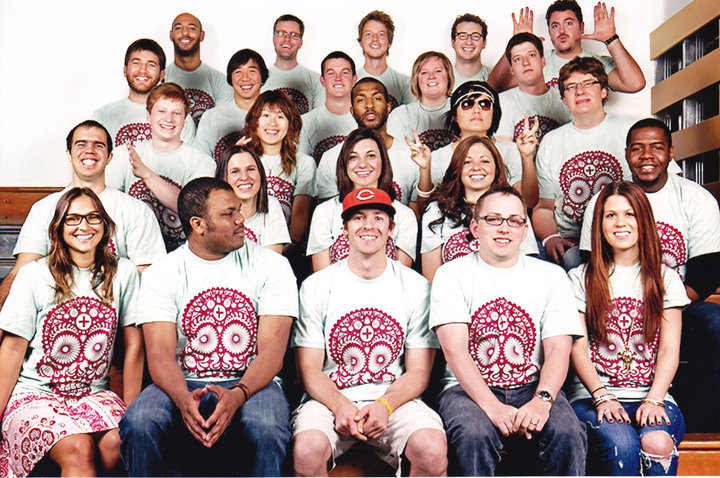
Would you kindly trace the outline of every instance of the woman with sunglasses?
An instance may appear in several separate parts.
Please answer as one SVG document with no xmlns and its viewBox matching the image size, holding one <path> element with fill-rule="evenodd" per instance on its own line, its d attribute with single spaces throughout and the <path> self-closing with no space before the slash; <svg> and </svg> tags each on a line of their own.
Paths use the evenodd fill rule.
<svg viewBox="0 0 720 478">
<path fill-rule="evenodd" d="M 307 255 L 312 257 L 313 270 L 317 271 L 348 256 L 349 247 L 347 237 L 343 235 L 342 203 L 346 196 L 354 190 L 364 188 L 374 188 L 384 190 L 393 200 L 393 205 L 396 211 L 394 231 L 386 247 L 388 257 L 398 260 L 407 266 L 411 266 L 415 258 L 417 234 L 417 222 L 414 212 L 395 197 L 392 168 L 383 140 L 379 133 L 367 128 L 358 128 L 349 134 L 340 152 L 336 170 L 339 194 L 319 205 L 315 210 L 311 223 L 307 249 Z"/>
<path fill-rule="evenodd" d="M 302 123 L 299 111 L 290 98 L 279 89 L 262 92 L 246 115 L 243 133 L 246 139 L 238 144 L 245 144 L 260 157 L 267 176 L 267 190 L 269 195 L 276 198 L 281 204 L 289 228 L 290 236 L 294 244 L 301 241 L 309 225 L 311 200 L 315 195 L 315 162 L 311 157 L 298 152 L 297 147 Z"/>
<path fill-rule="evenodd" d="M 570 358 L 577 374 L 568 397 L 579 419 L 587 424 L 588 444 L 588 473 L 595 475 L 675 475 L 677 471 L 677 447 L 685 432 L 684 418 L 668 391 L 678 366 L 681 329 L 681 308 L 689 303 L 683 283 L 676 272 L 661 263 L 661 247 L 651 206 L 642 189 L 631 182 L 610 183 L 599 194 L 592 217 L 591 256 L 587 264 L 574 269 L 569 272 L 587 335 L 574 341 Z"/>
<path fill-rule="evenodd" d="M 506 167 L 494 141 L 486 136 L 468 136 L 457 144 L 444 179 L 432 195 L 427 208 L 422 218 L 422 230 L 421 255 L 423 275 L 431 282 L 438 267 L 444 263 L 474 251 L 474 243 L 469 228 L 473 209 L 477 199 L 492 187 L 503 187 L 508 186 Z M 526 254 L 537 254 L 538 250 L 531 225 L 530 230 L 521 246 L 521 251 Z"/>
<path fill-rule="evenodd" d="M 123 327 L 124 349 L 123 392 L 125 403 L 129 403 L 140 393 L 143 365 L 142 337 L 134 325 L 136 292 L 139 284 L 138 269 L 128 260 L 117 257 L 108 245 L 115 226 L 97 197 L 89 188 L 74 188 L 67 191 L 58 202 L 49 229 L 51 247 L 48 255 L 21 268 L 0 314 L 0 326 L 5 334 L 0 350 L 0 413 L 2 417 L 2 439 L 0 443 L 0 474 L 25 477 L 46 454 L 60 466 L 62 476 L 95 476 L 97 462 L 110 471 L 118 464 L 120 439 L 117 427 L 125 408 L 123 401 L 108 389 L 108 373 L 118 327 Z"/>
<path fill-rule="evenodd" d="M 225 150 L 218 162 L 215 177 L 230 184 L 236 195 L 241 201 L 241 213 L 244 219 L 245 238 L 277 252 L 282 253 L 283 246 L 290 243 L 290 237 L 281 204 L 275 197 L 269 196 L 264 167 L 258 156 L 246 147 L 236 145 Z"/>
<path fill-rule="evenodd" d="M 492 138 L 498 127 L 502 113 L 498 95 L 488 83 L 479 81 L 470 81 L 459 86 L 452 95 L 450 109 L 446 117 L 445 127 L 458 136 L 459 140 L 432 153 L 430 169 L 430 178 L 433 184 L 437 186 L 443 181 L 454 151 L 461 140 L 474 135 Z M 534 163 L 534 154 L 537 147 L 536 133 L 538 126 L 537 121 L 531 128 L 526 118 L 523 133 L 519 135 L 516 144 L 493 140 L 497 149 L 502 157 L 508 173 L 508 181 L 522 196 L 530 209 L 536 204 L 538 197 L 538 186 Z M 419 197 L 428 196 L 427 190 L 418 190 Z M 424 172 L 421 164 L 421 187 L 424 183 L 423 178 Z"/>
</svg>

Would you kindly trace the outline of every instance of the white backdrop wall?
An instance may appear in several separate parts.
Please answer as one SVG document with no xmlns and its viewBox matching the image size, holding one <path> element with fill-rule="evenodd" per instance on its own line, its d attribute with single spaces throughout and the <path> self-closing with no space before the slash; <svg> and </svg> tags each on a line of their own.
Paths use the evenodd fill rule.
<svg viewBox="0 0 720 478">
<path fill-rule="evenodd" d="M 316 0 L 293 1 L 183 0 L 127 0 L 112 3 L 94 0 L 0 0 L 0 186 L 62 186 L 70 180 L 70 167 L 65 155 L 64 137 L 72 126 L 85 119 L 98 107 L 127 95 L 127 85 L 122 71 L 125 49 L 135 39 L 147 37 L 158 40 L 172 62 L 172 45 L 168 37 L 171 21 L 179 12 L 188 11 L 201 18 L 206 34 L 201 50 L 203 61 L 224 72 L 228 60 L 235 51 L 248 47 L 259 51 L 270 65 L 274 60 L 271 32 L 274 19 L 282 13 L 294 13 L 306 23 L 304 45 L 299 54 L 300 62 L 317 71 L 322 58 L 333 49 L 345 50 L 362 67 L 362 54 L 357 41 L 357 23 L 368 12 L 376 8 L 389 12 L 397 26 L 388 62 L 396 69 L 409 74 L 414 59 L 426 50 L 440 50 L 453 59 L 449 33 L 454 17 L 465 12 L 476 13 L 489 24 L 487 45 L 482 62 L 492 67 L 501 56 L 512 31 L 511 14 L 528 3 L 535 12 L 535 34 L 548 37 L 544 16 L 549 0 L 505 0 L 501 2 L 485 0 L 442 2 L 425 0 L 371 1 L 350 0 L 331 2 Z M 617 29 L 622 41 L 643 69 L 648 85 L 642 92 L 632 95 L 614 93 L 608 108 L 615 114 L 631 117 L 647 116 L 650 111 L 650 87 L 654 81 L 654 67 L 649 58 L 649 33 L 688 2 L 684 0 L 634 0 L 609 2 L 615 5 Z M 581 0 L 588 34 L 593 28 L 593 1 Z M 586 49 L 602 53 L 606 48 L 597 42 L 585 42 Z M 551 48 L 548 38 L 545 49 Z"/>
</svg>

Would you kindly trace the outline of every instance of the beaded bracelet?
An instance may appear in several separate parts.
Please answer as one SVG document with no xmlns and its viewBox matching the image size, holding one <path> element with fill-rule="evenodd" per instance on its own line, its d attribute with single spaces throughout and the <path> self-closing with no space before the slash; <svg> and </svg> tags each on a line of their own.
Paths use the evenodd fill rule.
<svg viewBox="0 0 720 478">
<path fill-rule="evenodd" d="M 433 185 L 432 189 L 428 191 L 424 191 L 420 190 L 418 186 L 416 186 L 416 192 L 418 197 L 423 198 L 429 198 L 435 190 L 437 188 Z"/>
<path fill-rule="evenodd" d="M 590 392 L 591 397 L 592 396 L 598 391 L 602 389 L 603 389 L 607 388 L 603 385 Z"/>
<path fill-rule="evenodd" d="M 230 386 L 231 391 L 233 389 L 239 388 L 243 393 L 245 398 L 245 402 L 247 402 L 251 394 L 250 393 L 248 388 L 245 384 L 241 382 L 238 382 L 231 387 Z"/>
<path fill-rule="evenodd" d="M 613 394 L 609 393 L 602 395 L 593 400 L 593 404 L 596 408 L 599 404 L 609 401 L 617 401 L 617 397 Z"/>
<path fill-rule="evenodd" d="M 649 404 L 657 406 L 663 408 L 665 408 L 665 402 L 646 398 L 642 400 L 641 401 L 642 404 Z"/>
</svg>

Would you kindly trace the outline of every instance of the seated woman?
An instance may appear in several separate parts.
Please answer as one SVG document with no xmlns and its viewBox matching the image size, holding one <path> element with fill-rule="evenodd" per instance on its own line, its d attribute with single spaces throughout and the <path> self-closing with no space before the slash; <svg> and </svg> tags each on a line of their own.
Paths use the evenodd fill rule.
<svg viewBox="0 0 720 478">
<path fill-rule="evenodd" d="M 136 293 L 139 285 L 138 269 L 128 260 L 116 256 L 108 245 L 115 227 L 96 195 L 88 188 L 72 188 L 58 202 L 49 230 L 51 245 L 49 255 L 25 266 L 19 272 L 0 314 L 0 328 L 6 333 L 0 349 L 0 412 L 2 416 L 2 440 L 0 444 L 0 474 L 25 477 L 46 454 L 61 467 L 62 476 L 92 476 L 96 474 L 95 457 L 96 451 L 104 468 L 111 470 L 118 462 L 120 439 L 117 426 L 126 406 L 116 394 L 108 390 L 108 371 L 112 357 L 117 327 L 123 327 L 125 350 L 123 377 L 124 402 L 129 403 L 140 393 L 143 364 L 142 338 L 139 330 L 134 326 Z"/>
<path fill-rule="evenodd" d="M 470 136 L 484 136 L 492 138 L 498 127 L 502 113 L 498 95 L 489 84 L 479 81 L 470 81 L 459 86 L 452 94 L 449 111 L 446 117 L 445 127 L 458 136 L 458 140 L 433 152 L 430 170 L 432 184 L 438 185 L 442 180 L 449 166 L 452 156 L 460 141 Z M 524 132 L 518 136 L 517 143 L 493 140 L 505 163 L 508 173 L 508 181 L 523 197 L 529 209 L 535 206 L 538 199 L 538 186 L 534 162 L 534 156 L 537 145 L 536 133 L 538 126 L 537 122 L 530 128 L 526 119 Z"/>
<path fill-rule="evenodd" d="M 275 197 L 269 196 L 264 167 L 258 156 L 246 147 L 236 145 L 225 150 L 218 162 L 215 177 L 230 184 L 241 202 L 241 213 L 244 219 L 245 238 L 277 252 L 281 254 L 284 245 L 290 243 L 290 237 L 281 204 Z"/>
<path fill-rule="evenodd" d="M 469 136 L 458 143 L 444 178 L 433 194 L 422 219 L 421 233 L 422 237 L 421 247 L 422 273 L 431 282 L 438 267 L 444 263 L 467 254 L 473 251 L 473 241 L 469 229 L 473 209 L 477 199 L 492 187 L 508 186 L 507 174 L 504 162 L 493 141 L 486 136 Z M 538 250 L 531 225 L 530 229 L 521 247 L 521 251 L 526 254 L 537 254 Z"/>
<path fill-rule="evenodd" d="M 417 223 L 413 210 L 396 199 L 391 165 L 382 139 L 378 132 L 365 128 L 358 128 L 349 134 L 341 150 L 336 168 L 339 194 L 319 205 L 315 210 L 311 223 L 307 249 L 307 255 L 312 257 L 313 269 L 317 271 L 346 257 L 349 249 L 347 238 L 343 233 L 342 208 L 342 200 L 353 190 L 368 187 L 380 189 L 386 192 L 393 200 L 393 205 L 396 209 L 394 230 L 387 246 L 387 257 L 398 260 L 407 266 L 411 266 L 416 253 Z"/>
<path fill-rule="evenodd" d="M 315 178 L 316 164 L 312 157 L 296 152 L 302 123 L 299 111 L 290 98 L 280 90 L 269 90 L 260 94 L 247 114 L 243 134 L 249 140 L 248 147 L 260 157 L 266 173 L 268 194 L 278 200 L 282 206 L 293 243 L 300 242 L 307 230 L 310 218 L 311 201 L 315 194 Z"/>
<path fill-rule="evenodd" d="M 641 188 L 631 182 L 610 183 L 599 194 L 592 219 L 592 251 L 589 263 L 569 271 L 586 331 L 586 336 L 574 341 L 571 357 L 577 376 L 568 397 L 579 419 L 587 424 L 588 444 L 588 473 L 596 475 L 675 475 L 677 470 L 677 445 L 685 434 L 684 418 L 668 391 L 678 366 L 681 328 L 681 308 L 689 303 L 682 281 L 676 272 L 662 264 L 660 244 L 651 207 Z"/>
</svg>

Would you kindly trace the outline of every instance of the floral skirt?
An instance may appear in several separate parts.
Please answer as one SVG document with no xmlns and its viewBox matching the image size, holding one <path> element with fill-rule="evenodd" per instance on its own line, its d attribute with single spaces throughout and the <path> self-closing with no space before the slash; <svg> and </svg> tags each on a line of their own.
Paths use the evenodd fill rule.
<svg viewBox="0 0 720 478">
<path fill-rule="evenodd" d="M 63 397 L 55 394 L 43 392 L 22 392 L 13 394 L 10 398 L 2 419 L 2 438 L 0 442 L 0 477 L 25 477 L 54 445 L 63 438 L 75 434 L 88 434 L 105 431 L 117 427 L 125 409 L 123 402 L 116 394 L 110 391 L 102 391 L 77 399 Z"/>
</svg>

